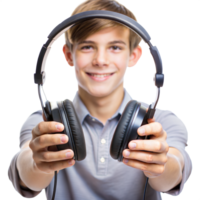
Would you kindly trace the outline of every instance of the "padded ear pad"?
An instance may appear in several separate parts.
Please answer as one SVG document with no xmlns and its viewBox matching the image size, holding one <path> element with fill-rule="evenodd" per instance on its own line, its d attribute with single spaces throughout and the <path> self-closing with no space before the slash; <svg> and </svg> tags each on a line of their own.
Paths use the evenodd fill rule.
<svg viewBox="0 0 200 200">
<path fill-rule="evenodd" d="M 63 133 L 67 135 L 69 139 L 67 144 L 57 145 L 58 150 L 71 149 L 73 150 L 74 154 L 74 159 L 79 161 L 84 159 L 86 155 L 86 150 L 84 137 L 80 122 L 76 114 L 75 110 L 71 101 L 67 100 L 63 102 L 51 103 L 52 115 L 53 120 L 56 121 L 63 123 L 64 127 L 65 127 Z"/>
<path fill-rule="evenodd" d="M 111 144 L 110 151 L 111 156 L 115 159 L 117 159 L 121 162 L 123 158 L 122 154 L 123 150 L 127 148 L 128 146 L 129 141 L 136 139 L 138 139 L 137 129 L 140 127 L 146 114 L 146 109 L 140 106 L 142 105 L 136 101 L 132 100 L 126 106 L 124 110 L 117 126 L 115 130 Z"/>
<path fill-rule="evenodd" d="M 63 103 L 64 107 L 66 112 L 65 111 L 66 116 L 68 119 L 69 124 L 71 129 L 72 136 L 76 151 L 77 155 L 77 160 L 83 160 L 86 156 L 86 149 L 84 136 L 82 128 L 76 113 L 74 108 L 72 102 L 68 100 L 65 100 Z"/>
</svg>

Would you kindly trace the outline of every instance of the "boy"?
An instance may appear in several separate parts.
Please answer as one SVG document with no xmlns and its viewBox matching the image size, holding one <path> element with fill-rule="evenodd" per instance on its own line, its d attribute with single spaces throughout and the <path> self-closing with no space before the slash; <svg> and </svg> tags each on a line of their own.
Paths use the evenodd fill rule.
<svg viewBox="0 0 200 200">
<path fill-rule="evenodd" d="M 161 199 L 160 192 L 166 192 L 173 195 L 177 195 L 182 191 L 183 187 L 191 172 L 191 162 L 189 157 L 185 150 L 185 146 L 187 142 L 187 131 L 181 121 L 172 113 L 166 111 L 156 110 L 155 119 L 149 120 L 149 124 L 143 126 L 138 129 L 138 135 L 150 135 L 150 140 L 142 141 L 144 140 L 132 141 L 129 144 L 129 148 L 123 151 L 124 158 L 122 163 L 112 159 L 109 153 L 110 145 L 113 134 L 122 113 L 126 105 L 131 99 L 128 93 L 123 87 L 123 78 L 127 67 L 131 67 L 135 65 L 141 56 L 142 50 L 139 45 L 140 39 L 137 35 L 121 25 L 113 21 L 101 19 L 91 19 L 75 26 L 66 33 L 66 44 L 63 48 L 64 55 L 69 65 L 75 67 L 75 71 L 78 83 L 78 91 L 74 99 L 73 103 L 83 129 L 85 138 L 87 155 L 83 161 L 74 163 L 72 150 L 55 151 L 55 144 L 67 143 L 68 137 L 62 134 L 50 134 L 62 132 L 63 128 L 62 124 L 55 122 L 44 122 L 42 118 L 42 112 L 38 111 L 32 114 L 24 124 L 21 130 L 21 151 L 13 158 L 9 170 L 9 177 L 13 183 L 16 189 L 22 196 L 29 197 L 35 197 L 42 189 L 46 188 L 47 199 L 51 200 L 53 191 L 53 183 L 54 171 L 58 171 L 58 178 L 56 194 L 56 199 L 142 199 L 144 186 L 146 177 L 149 177 L 149 183 L 146 195 L 146 199 L 155 200 Z M 88 0 L 76 8 L 73 15 L 84 11 L 93 10 L 107 10 L 122 13 L 136 20 L 133 14 L 126 8 L 113 0 Z"/>
</svg>

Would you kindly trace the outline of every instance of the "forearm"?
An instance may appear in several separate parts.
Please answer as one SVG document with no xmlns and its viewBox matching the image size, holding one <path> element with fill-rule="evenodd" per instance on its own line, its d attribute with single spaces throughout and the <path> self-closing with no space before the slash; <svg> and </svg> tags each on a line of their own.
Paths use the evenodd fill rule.
<svg viewBox="0 0 200 200">
<path fill-rule="evenodd" d="M 171 148 L 170 149 L 168 153 L 168 160 L 165 166 L 165 170 L 164 171 L 159 177 L 151 178 L 149 179 L 149 183 L 153 189 L 158 190 L 156 191 L 164 192 L 168 191 L 176 186 L 181 182 L 182 178 L 182 172 L 184 164 L 183 156 L 181 154 L 177 149 Z"/>
<path fill-rule="evenodd" d="M 30 148 L 26 145 L 26 147 L 22 148 L 17 160 L 17 169 L 19 173 L 20 179 L 21 179 L 20 182 L 21 185 L 27 187 L 32 190 L 35 191 L 40 191 L 49 185 L 54 175 L 54 173 L 49 174 L 41 172 L 34 164 L 34 161 L 32 157 L 32 152 Z"/>
</svg>

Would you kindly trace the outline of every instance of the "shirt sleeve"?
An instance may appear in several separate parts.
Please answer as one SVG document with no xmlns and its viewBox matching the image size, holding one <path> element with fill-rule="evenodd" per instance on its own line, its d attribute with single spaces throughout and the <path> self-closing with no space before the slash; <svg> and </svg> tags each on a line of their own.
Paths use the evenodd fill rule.
<svg viewBox="0 0 200 200">
<path fill-rule="evenodd" d="M 11 161 L 8 171 L 8 176 L 14 187 L 16 191 L 20 193 L 23 197 L 31 198 L 34 197 L 40 193 L 42 191 L 33 191 L 28 188 L 24 187 L 19 184 L 19 176 L 18 171 L 16 165 L 17 159 L 19 155 L 20 152 L 18 152 L 13 158 Z M 32 130 L 36 125 L 42 121 L 43 121 L 42 115 L 42 111 L 38 111 L 33 113 L 32 113 L 25 122 L 22 127 L 20 133 L 20 147 L 22 147 L 24 143 L 32 138 Z"/>
<path fill-rule="evenodd" d="M 189 177 L 191 173 L 192 169 L 192 163 L 190 158 L 184 147 L 188 146 L 187 142 L 188 140 L 188 133 L 186 128 L 182 121 L 173 113 L 169 111 L 163 111 L 157 110 L 155 116 L 155 121 L 159 122 L 160 123 L 167 134 L 167 142 L 169 146 L 169 147 L 173 147 L 179 150 L 183 156 L 184 160 L 184 166 L 182 174 L 182 179 L 181 183 L 169 191 L 164 193 L 167 193 L 175 196 L 180 194 L 183 189 L 185 183 Z"/>
</svg>

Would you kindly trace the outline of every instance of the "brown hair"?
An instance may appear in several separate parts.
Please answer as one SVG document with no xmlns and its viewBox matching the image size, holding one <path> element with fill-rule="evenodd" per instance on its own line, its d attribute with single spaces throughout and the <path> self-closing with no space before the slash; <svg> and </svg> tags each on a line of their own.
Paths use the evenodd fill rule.
<svg viewBox="0 0 200 200">
<path fill-rule="evenodd" d="M 90 19 L 82 22 L 72 27 L 67 31 L 65 33 L 66 44 L 72 52 L 73 48 L 73 44 L 76 42 L 80 42 L 80 41 L 85 39 L 89 36 L 101 30 L 101 29 L 109 27 L 124 26 L 112 20 L 93 18 L 95 19 Z M 120 13 L 125 15 L 137 21 L 133 13 L 124 6 L 119 3 L 115 0 L 87 0 L 81 4 L 76 8 L 72 14 L 73 15 L 77 14 L 81 12 L 93 10 L 106 10 Z M 130 51 L 131 53 L 133 49 L 137 47 L 141 40 L 141 38 L 134 32 L 130 30 L 129 43 L 130 47 Z"/>
</svg>

